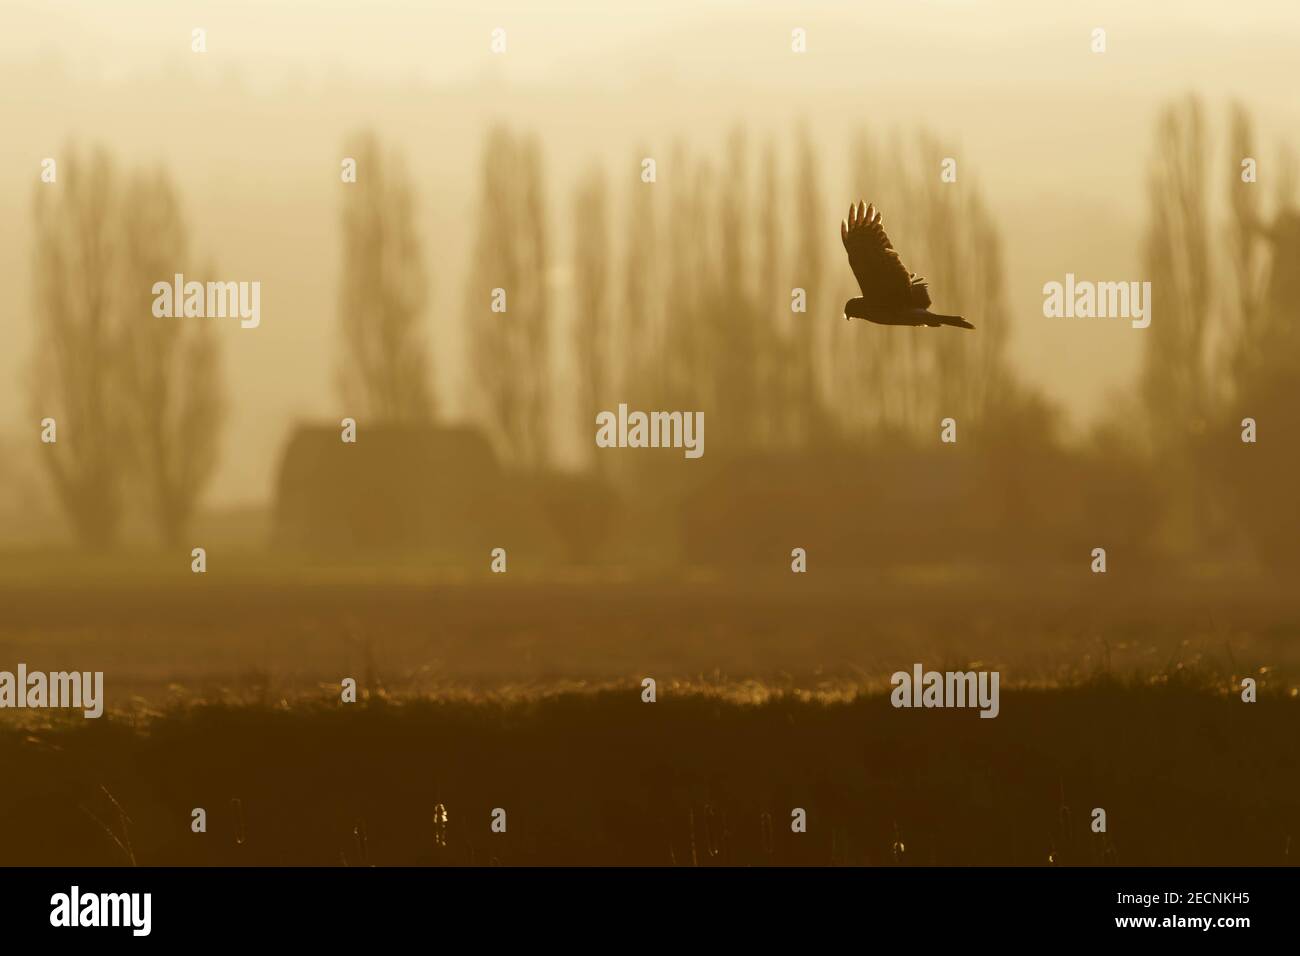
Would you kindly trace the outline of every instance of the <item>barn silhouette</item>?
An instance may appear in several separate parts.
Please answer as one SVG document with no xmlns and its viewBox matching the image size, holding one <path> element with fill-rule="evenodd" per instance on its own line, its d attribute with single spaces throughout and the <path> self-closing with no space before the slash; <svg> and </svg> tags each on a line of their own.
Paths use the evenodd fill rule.
<svg viewBox="0 0 1300 956">
<path fill-rule="evenodd" d="M 492 502 L 501 495 L 503 475 L 486 439 L 472 428 L 362 423 L 355 443 L 343 443 L 339 426 L 300 426 L 294 431 L 284 451 L 277 482 L 274 536 L 276 545 L 329 552 L 415 550 L 455 554 L 485 547 L 491 531 L 483 520 Z"/>
<path fill-rule="evenodd" d="M 456 563 L 485 566 L 491 549 L 504 546 L 512 559 L 517 556 L 544 561 L 580 560 L 599 546 L 610 504 L 607 489 L 580 478 L 515 472 L 502 468 L 485 436 L 474 427 L 359 423 L 356 443 L 343 443 L 339 426 L 297 426 L 284 449 L 276 484 L 273 542 L 278 547 L 338 556 L 409 552 Z"/>
</svg>

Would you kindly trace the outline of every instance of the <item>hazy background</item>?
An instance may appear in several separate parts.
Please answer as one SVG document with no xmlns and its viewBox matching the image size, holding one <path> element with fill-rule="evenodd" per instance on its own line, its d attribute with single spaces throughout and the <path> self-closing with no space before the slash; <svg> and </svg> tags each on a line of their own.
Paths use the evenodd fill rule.
<svg viewBox="0 0 1300 956">
<path fill-rule="evenodd" d="M 660 184 L 673 183 L 672 143 L 706 154 L 720 152 L 733 125 L 745 124 L 756 152 L 770 134 L 784 145 L 805 121 L 820 165 L 829 274 L 848 274 L 834 232 L 850 196 L 846 166 L 853 132 L 933 131 L 959 161 L 959 189 L 979 188 L 991 208 L 1004 250 L 1010 357 L 1021 377 L 1061 405 L 1076 428 L 1103 415 L 1116 390 L 1133 382 L 1148 335 L 1118 322 L 1048 320 L 1041 315 L 1041 284 L 1073 270 L 1081 279 L 1140 279 L 1144 189 L 1154 113 L 1169 97 L 1199 90 L 1215 124 L 1235 97 L 1249 107 L 1258 129 L 1262 189 L 1269 189 L 1270 158 L 1300 117 L 1294 82 L 1300 19 L 1291 3 L 1090 4 L 1087 8 L 1036 3 L 892 2 L 865 5 L 751 3 L 477 4 L 468 10 L 444 3 L 20 3 L 6 3 L 0 39 L 0 94 L 5 126 L 0 148 L 0 277 L 7 291 L 0 309 L 0 435 L 7 458 L 33 452 L 34 425 L 22 385 L 31 354 L 32 191 L 44 156 L 62 157 L 66 144 L 106 144 L 123 163 L 163 164 L 177 186 L 193 249 L 216 264 L 219 278 L 262 281 L 263 319 L 257 331 L 220 325 L 230 411 L 209 505 L 265 502 L 288 430 L 301 419 L 334 419 L 341 411 L 335 386 L 341 156 L 349 133 L 367 127 L 404 153 L 416 191 L 415 215 L 431 277 L 427 324 L 443 418 L 466 416 L 462 310 L 483 136 L 497 121 L 540 138 L 551 218 L 551 266 L 558 339 L 572 319 L 565 298 L 572 246 L 568 215 L 573 188 L 593 160 L 602 162 L 617 205 L 639 173 L 638 155 L 657 157 Z M 885 209 L 895 240 L 908 234 L 907 210 Z M 808 322 L 839 322 L 839 303 L 824 302 Z M 489 54 L 490 30 L 508 29 L 508 53 Z M 190 53 L 190 29 L 208 29 L 208 53 Z M 790 29 L 808 30 L 808 54 L 790 53 Z M 1108 53 L 1088 51 L 1093 26 L 1107 29 Z M 1226 160 L 1212 170 L 1213 182 L 1238 174 Z M 560 457 L 573 459 L 575 436 L 565 434 Z"/>
<path fill-rule="evenodd" d="M 1294 4 L 963 2 L 780 3 L 4 2 L 0 24 L 0 669 L 104 671 L 107 720 L 27 707 L 0 715 L 0 863 L 458 863 L 1291 863 L 1300 803 L 1299 561 L 1300 379 L 1300 18 Z M 840 319 L 854 285 L 836 227 L 853 199 L 876 201 L 906 265 L 931 279 L 936 309 L 965 314 L 978 330 L 888 328 Z M 889 675 L 914 665 L 1001 674 L 1002 716 L 888 706 Z M 261 282 L 261 323 L 151 317 L 151 284 L 183 270 L 189 279 Z M 1070 272 L 1084 280 L 1152 282 L 1153 321 L 1043 318 L 1042 286 Z M 702 410 L 706 451 L 594 448 L 595 410 Z M 510 836 L 487 832 L 490 808 L 510 807 Z M 791 806 L 809 809 L 809 834 L 786 833 Z M 188 830 L 194 806 L 211 811 L 206 839 Z M 509 314 L 488 312 L 490 288 L 508 289 Z M 808 288 L 808 314 L 790 313 L 791 287 Z M 359 158 L 358 183 L 339 182 L 343 156 Z M 1091 807 L 1106 807 L 1114 827 L 1092 833 Z M 358 443 L 340 442 L 341 417 L 358 418 Z M 1258 159 L 1258 183 L 1241 182 L 1241 156 Z M 958 182 L 939 182 L 941 157 L 958 160 Z M 44 416 L 58 417 L 58 443 L 39 441 Z M 59 160 L 57 184 L 39 182 L 43 158 Z M 938 441 L 945 416 L 958 419 L 957 444 Z M 493 28 L 507 29 L 507 53 L 489 53 Z M 644 156 L 657 159 L 657 183 L 639 181 Z M 207 30 L 207 53 L 190 52 L 192 28 Z M 808 53 L 791 53 L 793 28 L 807 30 Z M 1093 28 L 1107 30 L 1107 53 L 1090 52 Z"/>
</svg>

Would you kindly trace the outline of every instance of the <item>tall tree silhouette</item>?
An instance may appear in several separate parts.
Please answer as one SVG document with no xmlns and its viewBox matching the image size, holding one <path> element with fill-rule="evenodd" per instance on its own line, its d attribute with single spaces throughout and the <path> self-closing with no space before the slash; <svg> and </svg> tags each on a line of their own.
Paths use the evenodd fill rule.
<svg viewBox="0 0 1300 956">
<path fill-rule="evenodd" d="M 708 273 L 707 303 L 700 319 L 705 363 L 714 370 L 709 402 L 723 424 L 719 447 L 737 454 L 751 450 L 757 443 L 760 421 L 758 371 L 766 314 L 756 303 L 751 264 L 754 254 L 751 238 L 759 232 L 760 224 L 754 221 L 749 186 L 748 137 L 742 126 L 731 130 L 725 145 L 723 170 L 710 211 L 717 224 L 717 254 Z"/>
<path fill-rule="evenodd" d="M 122 522 L 125 467 L 121 383 L 116 370 L 120 341 L 118 214 L 119 173 L 106 151 L 97 148 L 89 156 L 65 149 L 58 183 L 37 185 L 33 205 L 35 234 L 34 276 L 36 333 L 31 383 L 32 406 L 37 415 L 58 420 L 58 440 L 43 456 L 59 499 L 78 538 L 95 548 L 106 548 L 114 543 Z"/>
<path fill-rule="evenodd" d="M 791 331 L 792 317 L 789 294 L 784 282 L 785 264 L 781 211 L 782 186 L 776 143 L 770 139 L 764 145 L 758 188 L 756 225 L 758 232 L 754 286 L 755 315 L 759 328 L 755 362 L 756 389 L 759 399 L 756 426 L 756 441 L 763 448 L 770 449 L 778 445 L 782 436 L 784 396 L 781 389 L 786 371 L 782 363 L 781 345 Z"/>
<path fill-rule="evenodd" d="M 169 281 L 173 273 L 188 272 L 191 261 L 187 234 L 175 189 L 166 174 L 159 170 L 132 174 L 126 189 L 121 230 L 122 262 L 120 377 L 127 421 L 126 444 L 147 511 L 163 544 L 181 544 L 204 488 L 212 476 L 218 460 L 220 429 L 223 413 L 217 333 L 207 320 L 162 318 L 152 316 L 152 285 L 158 281 Z"/>
<path fill-rule="evenodd" d="M 934 173 L 907 177 L 907 216 L 919 229 L 912 244 L 929 272 L 943 281 L 930 287 L 936 297 L 935 310 L 943 311 L 945 301 L 966 314 L 984 336 L 976 341 L 960 342 L 949 336 L 917 336 L 927 380 L 921 393 L 935 398 L 934 406 L 926 409 L 926 421 L 949 414 L 978 422 L 1009 376 L 1004 356 L 1009 329 L 999 236 L 976 183 L 968 174 L 959 183 L 943 183 Z M 928 133 L 918 135 L 909 167 L 917 170 L 938 171 L 944 157 L 954 152 Z"/>
<path fill-rule="evenodd" d="M 358 416 L 392 422 L 422 422 L 432 419 L 435 409 L 427 342 L 422 326 L 427 300 L 427 275 L 420 238 L 415 225 L 415 195 L 404 162 L 396 152 L 383 149 L 373 133 L 356 135 L 345 151 L 357 161 L 357 182 L 343 186 L 342 228 L 343 248 L 338 306 L 343 348 L 339 369 L 340 390 L 349 410 Z"/>
<path fill-rule="evenodd" d="M 1227 355 L 1231 399 L 1214 419 L 1214 431 L 1198 444 L 1198 471 L 1217 477 L 1216 496 L 1231 503 L 1234 521 L 1257 556 L 1274 566 L 1292 565 L 1300 555 L 1297 539 L 1300 523 L 1292 504 L 1300 428 L 1291 412 L 1300 401 L 1300 284 L 1293 264 L 1300 258 L 1300 211 L 1293 206 L 1285 158 L 1268 166 L 1278 187 L 1271 209 L 1266 209 L 1260 183 L 1241 181 L 1241 159 L 1260 155 L 1250 116 L 1239 103 L 1230 112 L 1226 157 L 1229 220 L 1226 234 L 1232 277 L 1234 319 Z M 1231 443 L 1232 452 L 1224 455 L 1224 445 L 1248 417 L 1265 433 L 1255 444 Z"/>
<path fill-rule="evenodd" d="M 784 421 L 781 431 L 784 442 L 797 447 L 819 442 L 826 438 L 818 377 L 818 355 L 828 330 L 826 321 L 834 316 L 833 300 L 824 293 L 826 234 L 818 165 L 808 129 L 803 127 L 797 139 L 796 177 L 794 191 L 796 215 L 793 286 L 806 289 L 808 311 L 802 314 L 792 313 L 788 306 L 783 311 L 787 322 L 782 351 L 784 376 L 781 390 Z"/>
<path fill-rule="evenodd" d="M 659 184 L 643 182 L 639 175 L 630 179 L 626 218 L 628 228 L 622 229 L 623 251 L 620 351 L 624 358 L 624 380 L 630 401 L 640 408 L 659 408 L 665 389 L 663 361 L 663 291 L 658 208 L 656 198 L 661 194 Z M 637 152 L 638 165 L 646 150 Z"/>
<path fill-rule="evenodd" d="M 520 468 L 544 468 L 548 462 L 550 437 L 550 315 L 544 185 L 540 148 L 535 138 L 520 138 L 500 126 L 491 131 L 484 142 L 476 244 L 466 289 L 465 312 L 470 331 L 470 345 L 483 417 L 503 457 Z M 506 312 L 491 311 L 494 288 L 505 291 Z"/>
<path fill-rule="evenodd" d="M 577 360 L 577 397 L 581 432 L 589 438 L 597 411 L 611 407 L 614 400 L 615 374 L 613 367 L 613 325 L 609 298 L 609 241 L 607 189 L 603 172 L 596 166 L 587 175 L 575 195 L 573 213 L 574 237 L 573 273 L 574 287 L 574 343 Z M 607 456 L 595 455 L 596 464 L 599 469 L 609 460 Z"/>
<path fill-rule="evenodd" d="M 1148 223 L 1144 240 L 1144 267 L 1161 310 L 1144 332 L 1145 350 L 1139 390 L 1147 413 L 1151 449 L 1158 457 L 1167 501 L 1162 545 L 1187 552 L 1203 535 L 1216 500 L 1208 494 L 1196 464 L 1196 449 L 1214 412 L 1215 397 L 1210 390 L 1208 341 L 1214 288 L 1210 255 L 1210 229 L 1206 187 L 1207 136 L 1202 106 L 1196 97 L 1188 97 L 1164 108 L 1157 119 L 1155 147 L 1148 176 Z"/>
<path fill-rule="evenodd" d="M 704 374 L 699 361 L 697 318 L 703 310 L 707 248 L 708 220 L 702 205 L 706 172 L 697 166 L 684 146 L 679 142 L 672 148 L 671 178 L 665 186 L 670 195 L 666 231 L 668 288 L 662 345 L 664 400 L 669 407 L 681 409 L 698 409 Z"/>
<path fill-rule="evenodd" d="M 1190 429 L 1203 429 L 1208 392 L 1206 386 L 1207 339 L 1211 309 L 1212 280 L 1209 253 L 1210 243 L 1205 170 L 1206 132 L 1200 100 L 1189 98 L 1165 107 L 1157 120 L 1155 152 L 1148 177 L 1149 221 L 1145 238 L 1146 273 L 1160 297 L 1162 316 L 1147 329 L 1142 389 L 1153 415 L 1157 434 L 1168 440 L 1185 441 Z"/>
<path fill-rule="evenodd" d="M 152 285 L 190 270 L 188 240 L 175 189 L 163 171 L 123 173 L 102 148 L 89 156 L 68 149 L 57 186 L 38 186 L 34 208 L 36 239 L 35 291 L 37 328 L 32 400 L 39 414 L 58 420 L 58 442 L 44 456 L 60 500 L 81 540 L 100 549 L 117 540 L 129 502 L 135 499 L 165 544 L 179 543 L 216 465 L 222 406 L 216 336 L 205 319 L 154 317 Z"/>
<path fill-rule="evenodd" d="M 1232 380 L 1238 388 L 1245 385 L 1264 358 L 1262 350 L 1266 343 L 1260 333 L 1260 326 L 1266 315 L 1263 309 L 1264 222 L 1258 183 L 1244 182 L 1239 174 L 1226 177 L 1226 196 L 1230 213 L 1226 236 L 1230 259 L 1235 311 L 1235 346 L 1230 357 Z M 1240 103 L 1234 103 L 1230 109 L 1227 154 L 1228 170 L 1239 169 L 1243 158 L 1257 156 L 1256 143 L 1250 115 Z"/>
</svg>

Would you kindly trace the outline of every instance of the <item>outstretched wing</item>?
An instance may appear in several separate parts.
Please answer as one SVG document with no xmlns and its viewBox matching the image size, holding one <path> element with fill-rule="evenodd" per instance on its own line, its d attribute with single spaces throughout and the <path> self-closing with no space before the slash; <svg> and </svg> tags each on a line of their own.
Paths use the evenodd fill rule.
<svg viewBox="0 0 1300 956">
<path fill-rule="evenodd" d="M 874 206 L 861 202 L 850 207 L 848 219 L 841 223 L 841 236 L 848 255 L 850 265 L 863 295 L 869 304 L 889 308 L 926 308 L 930 301 L 925 281 L 911 274 L 901 261 L 883 228 L 881 216 Z"/>
</svg>

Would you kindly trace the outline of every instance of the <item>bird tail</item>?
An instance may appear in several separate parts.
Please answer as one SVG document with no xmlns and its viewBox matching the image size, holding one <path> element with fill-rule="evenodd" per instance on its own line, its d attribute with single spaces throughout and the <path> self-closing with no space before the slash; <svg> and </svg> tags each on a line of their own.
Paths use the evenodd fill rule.
<svg viewBox="0 0 1300 956">
<path fill-rule="evenodd" d="M 933 317 L 938 320 L 938 324 L 974 330 L 975 326 L 960 316 L 933 314 L 932 312 Z"/>
</svg>

